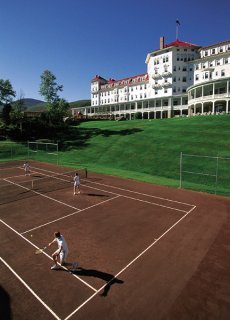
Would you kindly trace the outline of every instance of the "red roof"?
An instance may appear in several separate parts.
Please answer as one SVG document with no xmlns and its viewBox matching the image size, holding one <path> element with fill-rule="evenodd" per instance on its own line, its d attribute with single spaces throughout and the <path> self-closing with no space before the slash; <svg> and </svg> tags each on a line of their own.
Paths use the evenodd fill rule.
<svg viewBox="0 0 230 320">
<path fill-rule="evenodd" d="M 111 78 L 108 80 L 105 79 L 98 75 L 97 75 L 92 79 L 92 83 L 93 81 L 104 80 L 108 83 L 107 84 L 115 83 L 113 82 L 119 82 L 127 80 L 134 79 L 136 78 L 145 76 L 147 81 L 148 79 L 148 74 L 146 73 L 142 74 L 141 74 L 125 78 L 118 80 L 113 79 Z"/>
<path fill-rule="evenodd" d="M 176 46 L 189 47 L 193 47 L 191 46 L 199 47 L 198 45 L 192 44 L 187 42 L 181 41 L 177 39 L 177 40 L 174 41 L 170 43 L 165 45 L 164 48 L 170 47 L 173 46 L 178 47 Z"/>
<path fill-rule="evenodd" d="M 92 81 L 105 80 L 107 80 L 98 75 L 96 75 L 92 80 Z"/>
</svg>

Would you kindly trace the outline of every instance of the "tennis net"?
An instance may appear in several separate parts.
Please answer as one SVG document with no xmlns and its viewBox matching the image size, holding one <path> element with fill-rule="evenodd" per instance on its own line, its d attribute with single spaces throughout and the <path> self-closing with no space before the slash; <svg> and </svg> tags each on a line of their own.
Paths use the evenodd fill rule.
<svg viewBox="0 0 230 320">
<path fill-rule="evenodd" d="M 86 168 L 76 169 L 74 171 L 70 171 L 51 175 L 38 174 L 35 178 L 31 179 L 32 176 L 28 176 L 29 180 L 24 180 L 22 181 L 17 178 L 16 180 L 12 181 L 12 179 L 0 179 L 0 203 L 6 203 L 10 201 L 18 199 L 26 198 L 33 195 L 33 191 L 40 193 L 47 193 L 49 192 L 67 188 L 71 188 L 73 185 L 73 179 L 76 172 L 79 174 L 80 178 L 87 178 L 88 173 Z"/>
<path fill-rule="evenodd" d="M 44 177 L 37 178 L 30 181 L 32 183 L 31 184 L 30 188 L 35 191 L 43 193 L 49 192 L 70 187 L 73 185 L 73 179 L 76 172 L 79 174 L 80 178 L 87 178 L 87 169 L 85 168 L 81 168 L 83 169 L 79 169 L 72 171 L 61 173 L 54 175 L 47 175 Z"/>
</svg>

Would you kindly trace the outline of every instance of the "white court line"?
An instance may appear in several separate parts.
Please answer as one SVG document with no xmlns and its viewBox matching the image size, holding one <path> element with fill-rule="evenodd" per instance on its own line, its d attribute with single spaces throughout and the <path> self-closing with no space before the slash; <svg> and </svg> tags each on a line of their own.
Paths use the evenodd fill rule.
<svg viewBox="0 0 230 320">
<path fill-rule="evenodd" d="M 86 187 L 101 191 L 108 193 L 109 193 L 120 196 L 121 197 L 127 198 L 132 200 L 141 202 L 157 206 L 165 208 L 172 210 L 181 212 L 185 213 L 188 211 L 184 210 L 183 210 L 172 207 L 167 206 L 152 202 L 136 198 L 133 198 L 133 197 L 120 194 L 105 190 L 90 186 L 82 184 L 80 185 L 84 185 L 82 186 Z M 114 188 L 116 188 L 115 186 Z M 125 190 L 124 188 L 123 190 Z"/>
<path fill-rule="evenodd" d="M 70 207 L 76 210 L 81 210 L 76 207 L 70 205 L 61 201 L 55 199 L 44 194 L 38 192 L 34 190 L 21 185 L 6 179 L 2 179 L 6 181 L 7 181 L 7 182 L 22 188 L 32 192 L 41 196 L 49 199 L 59 203 L 66 206 Z"/>
<path fill-rule="evenodd" d="M 77 312 L 85 305 L 91 300 L 102 290 L 107 286 L 116 278 L 127 269 L 137 260 L 143 255 L 161 239 L 170 231 L 179 223 L 189 214 L 196 208 L 196 206 L 192 206 L 194 207 L 182 217 L 175 223 L 162 234 L 159 238 L 153 240 L 155 241 L 152 243 L 145 249 L 136 257 L 130 262 L 120 271 L 108 282 L 105 284 L 100 288 L 79 306 L 70 314 L 63 320 L 67 320 L 70 318 Z"/>
<path fill-rule="evenodd" d="M 20 175 L 16 175 L 18 176 L 13 175 L 15 176 L 10 176 L 2 178 L 0 179 L 3 180 L 12 178 L 16 178 L 21 177 L 26 175 L 22 174 Z"/>
<path fill-rule="evenodd" d="M 53 315 L 56 319 L 61 320 L 53 310 L 38 296 L 29 286 L 13 269 L 7 263 L 4 259 L 0 257 L 0 259 L 5 265 L 18 279 L 34 296 L 49 312 Z"/>
<path fill-rule="evenodd" d="M 160 197 L 134 191 L 127 189 L 122 188 L 110 185 L 100 183 L 91 181 L 89 180 L 82 179 L 82 181 L 86 181 L 90 183 L 99 185 L 111 188 L 117 189 L 123 191 L 132 193 L 140 195 L 149 197 L 166 201 L 181 204 L 186 205 L 191 207 L 195 206 L 194 205 L 178 201 Z M 139 199 L 131 197 L 116 193 L 105 190 L 92 187 L 91 186 L 82 184 L 85 187 L 94 188 L 92 189 L 103 191 L 109 193 L 118 195 L 134 200 L 139 201 L 158 206 L 170 209 L 170 210 L 174 210 L 179 211 L 184 213 L 188 212 L 186 210 L 182 210 L 175 208 L 167 206 L 152 202 Z M 46 172 L 54 173 L 53 171 L 42 169 L 40 169 Z M 39 169 L 40 170 L 39 168 L 34 167 L 35 169 Z"/>
<path fill-rule="evenodd" d="M 101 205 L 101 204 L 112 200 L 119 197 L 120 196 L 116 196 L 116 197 L 111 198 L 94 205 L 87 207 L 83 209 L 79 209 L 79 210 L 64 216 L 60 218 L 56 219 L 44 224 L 40 225 L 29 230 L 27 230 L 21 233 L 21 234 L 25 234 L 32 231 L 40 228 L 53 223 L 58 221 L 69 217 L 76 214 L 81 213 L 81 212 L 97 206 Z"/>
<path fill-rule="evenodd" d="M 29 243 L 31 245 L 37 249 L 41 249 L 40 248 L 36 246 L 36 245 L 26 238 L 21 234 L 13 228 L 7 224 L 7 223 L 0 219 L 1 224 L 2 223 L 7 227 L 17 234 L 19 236 Z M 94 291 L 96 291 L 96 289 L 80 278 L 75 274 L 72 273 L 73 276 L 90 288 Z M 41 253 L 43 254 L 53 261 L 53 258 L 50 256 L 45 252 Z M 63 268 L 67 270 L 69 269 L 65 268 Z"/>
<path fill-rule="evenodd" d="M 110 185 L 104 184 L 101 183 L 88 180 L 82 179 L 84 182 L 84 180 L 90 183 L 95 184 L 102 185 L 108 187 L 114 188 L 120 190 L 133 193 L 150 197 L 167 201 L 172 202 L 173 202 L 190 206 L 195 206 L 192 204 L 190 204 L 178 201 L 165 198 L 164 198 L 157 196 L 147 194 L 134 191 L 127 189 L 122 188 Z M 55 173 L 55 172 L 49 170 L 37 168 L 38 167 L 33 167 L 36 169 L 41 170 L 46 172 Z"/>
<path fill-rule="evenodd" d="M 93 184 L 96 184 L 108 187 L 113 188 L 124 191 L 145 196 L 146 196 L 158 199 L 167 201 L 176 203 L 181 204 L 187 205 L 188 206 L 192 206 L 192 207 L 195 205 L 191 204 L 190 204 L 178 201 L 165 198 L 164 198 L 157 196 L 147 194 L 138 192 L 137 191 L 133 191 L 131 190 L 118 187 L 97 182 L 92 181 L 88 180 L 86 181 Z M 83 178 L 82 180 L 84 180 Z"/>
</svg>

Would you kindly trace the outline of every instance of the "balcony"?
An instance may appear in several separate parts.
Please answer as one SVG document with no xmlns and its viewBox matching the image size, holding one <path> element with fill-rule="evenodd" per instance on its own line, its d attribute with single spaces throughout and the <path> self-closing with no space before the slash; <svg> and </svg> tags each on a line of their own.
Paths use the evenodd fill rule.
<svg viewBox="0 0 230 320">
<path fill-rule="evenodd" d="M 168 87 L 171 86 L 171 83 L 169 82 L 165 82 L 161 84 L 163 88 L 164 87 Z"/>
<path fill-rule="evenodd" d="M 172 73 L 168 71 L 166 71 L 162 73 L 162 77 L 168 77 L 172 76 Z"/>
<path fill-rule="evenodd" d="M 152 76 L 153 79 L 157 79 L 161 78 L 161 75 L 158 73 L 154 73 Z"/>
<path fill-rule="evenodd" d="M 161 88 L 161 84 L 153 84 L 152 87 L 154 89 L 160 89 Z"/>
</svg>

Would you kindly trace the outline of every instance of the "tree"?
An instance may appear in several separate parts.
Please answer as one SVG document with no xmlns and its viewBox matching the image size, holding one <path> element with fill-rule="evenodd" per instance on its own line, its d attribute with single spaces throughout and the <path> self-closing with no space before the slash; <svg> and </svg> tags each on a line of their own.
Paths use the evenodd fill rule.
<svg viewBox="0 0 230 320">
<path fill-rule="evenodd" d="M 20 127 L 20 131 L 22 132 L 22 123 L 24 116 L 23 111 L 27 110 L 24 104 L 24 97 L 22 93 L 20 93 L 20 96 L 18 100 L 13 104 L 13 108 L 11 112 L 10 111 L 10 116 L 13 123 L 14 123 Z"/>
<path fill-rule="evenodd" d="M 7 104 L 12 102 L 13 98 L 14 96 L 15 98 L 16 93 L 13 89 L 13 88 L 9 80 L 6 80 L 0 79 L 0 102 L 3 104 Z"/>
<path fill-rule="evenodd" d="M 2 110 L 2 120 L 4 124 L 8 126 L 9 125 L 11 121 L 10 114 L 12 110 L 12 108 L 11 104 L 7 103 L 9 104 L 5 104 Z"/>
<path fill-rule="evenodd" d="M 69 106 L 68 102 L 66 100 L 62 99 L 58 96 L 59 91 L 63 91 L 63 87 L 62 85 L 58 85 L 56 81 L 56 77 L 48 70 L 46 70 L 42 73 L 41 77 L 41 81 L 39 93 L 42 95 L 47 103 L 47 109 L 48 113 L 47 113 L 49 121 L 50 124 L 59 125 L 57 124 L 63 123 L 63 118 L 68 114 Z"/>
<path fill-rule="evenodd" d="M 54 124 L 58 124 L 63 123 L 63 121 L 64 117 L 68 115 L 69 111 L 69 103 L 64 99 L 60 99 L 60 100 L 53 103 L 52 104 L 52 108 L 49 108 L 48 112 L 49 116 L 49 120 Z"/>
<path fill-rule="evenodd" d="M 63 91 L 63 87 L 62 85 L 58 85 L 56 81 L 56 77 L 53 75 L 51 71 L 47 70 L 46 70 L 42 73 L 41 77 L 41 81 L 39 93 L 43 96 L 45 100 L 48 104 L 48 106 L 51 104 L 56 102 L 60 100 L 58 93 L 59 91 Z"/>
</svg>

